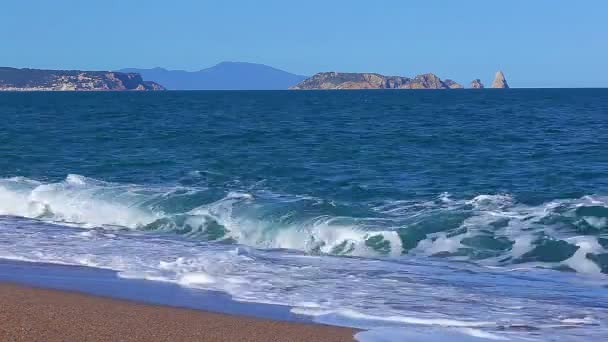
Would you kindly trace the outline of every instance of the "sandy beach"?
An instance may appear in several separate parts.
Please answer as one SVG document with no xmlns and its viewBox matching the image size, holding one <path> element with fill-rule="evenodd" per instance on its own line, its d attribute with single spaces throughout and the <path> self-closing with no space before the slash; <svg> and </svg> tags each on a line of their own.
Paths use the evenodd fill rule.
<svg viewBox="0 0 608 342">
<path fill-rule="evenodd" d="M 72 292 L 34 288 L 8 283 L 0 283 L 0 340 L 5 341 L 353 341 L 354 329 L 311 324 L 285 322 L 221 314 L 202 311 L 144 304 L 88 295 Z"/>
</svg>

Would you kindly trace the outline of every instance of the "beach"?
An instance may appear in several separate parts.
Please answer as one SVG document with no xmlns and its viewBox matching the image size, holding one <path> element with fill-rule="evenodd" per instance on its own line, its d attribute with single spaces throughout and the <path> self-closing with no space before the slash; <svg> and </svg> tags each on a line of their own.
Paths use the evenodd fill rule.
<svg viewBox="0 0 608 342">
<path fill-rule="evenodd" d="M 302 323 L 293 323 L 221 314 L 195 310 L 145 304 L 82 294 L 73 292 L 35 288 L 11 283 L 0 283 L 0 321 L 0 340 L 5 341 L 353 341 L 354 329 Z"/>
</svg>

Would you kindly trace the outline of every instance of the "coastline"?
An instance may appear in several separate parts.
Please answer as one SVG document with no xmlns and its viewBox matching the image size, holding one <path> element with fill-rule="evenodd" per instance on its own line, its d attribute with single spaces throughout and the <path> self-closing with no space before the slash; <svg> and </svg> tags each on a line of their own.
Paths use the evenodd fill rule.
<svg viewBox="0 0 608 342">
<path fill-rule="evenodd" d="M 3 323 L 0 327 L 0 341 L 7 341 L 198 341 L 311 341 L 353 341 L 357 330 L 350 328 L 318 324 L 308 317 L 291 313 L 289 307 L 268 304 L 236 302 L 223 293 L 182 287 L 171 283 L 121 278 L 114 271 L 89 267 L 38 263 L 0 259 L 0 319 Z"/>
<path fill-rule="evenodd" d="M 353 341 L 356 331 L 352 329 L 307 323 L 285 322 L 172 307 L 147 304 L 58 290 L 35 288 L 8 282 L 0 282 L 0 319 L 3 323 L 0 327 L 0 340 L 11 341 L 198 341 Z"/>
</svg>

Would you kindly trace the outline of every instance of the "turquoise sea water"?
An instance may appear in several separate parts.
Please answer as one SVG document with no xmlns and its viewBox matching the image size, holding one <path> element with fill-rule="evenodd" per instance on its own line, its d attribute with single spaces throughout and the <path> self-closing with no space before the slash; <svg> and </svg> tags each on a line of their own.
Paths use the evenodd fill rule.
<svg viewBox="0 0 608 342">
<path fill-rule="evenodd" d="M 126 277 L 174 282 L 189 287 L 222 291 L 241 301 L 290 305 L 294 313 L 309 315 L 322 322 L 368 328 L 386 338 L 403 332 L 460 334 L 472 340 L 483 339 L 581 341 L 608 336 L 608 134 L 608 90 L 541 90 L 494 91 L 195 92 L 129 93 L 3 93 L 0 101 L 0 258 L 109 268 Z"/>
</svg>

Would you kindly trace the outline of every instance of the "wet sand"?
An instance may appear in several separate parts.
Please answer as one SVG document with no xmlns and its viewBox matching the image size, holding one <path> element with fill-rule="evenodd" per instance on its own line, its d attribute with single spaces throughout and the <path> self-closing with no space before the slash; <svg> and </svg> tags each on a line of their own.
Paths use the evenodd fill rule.
<svg viewBox="0 0 608 342">
<path fill-rule="evenodd" d="M 8 283 L 0 283 L 0 341 L 177 341 L 352 341 L 356 331 L 352 329 L 312 324 L 278 321 L 214 313 L 202 311 L 145 304 L 94 296 L 73 292 L 34 288 Z"/>
</svg>

